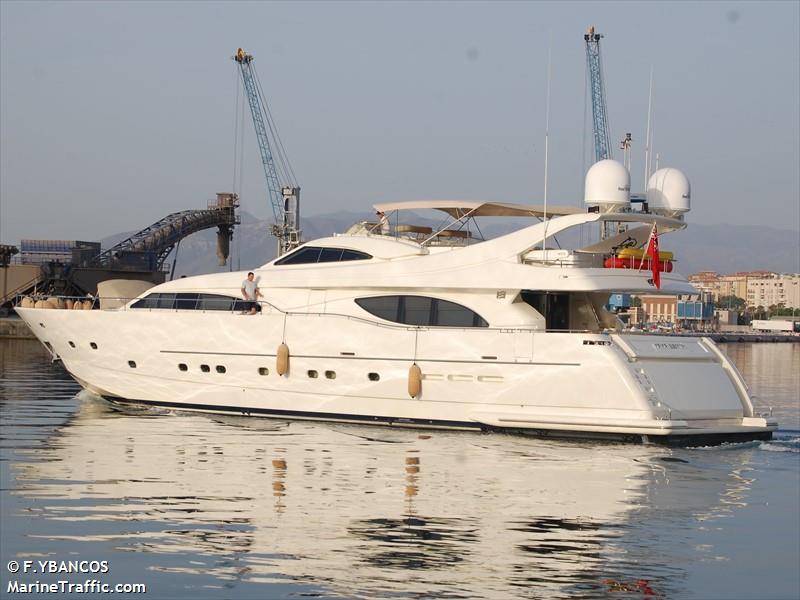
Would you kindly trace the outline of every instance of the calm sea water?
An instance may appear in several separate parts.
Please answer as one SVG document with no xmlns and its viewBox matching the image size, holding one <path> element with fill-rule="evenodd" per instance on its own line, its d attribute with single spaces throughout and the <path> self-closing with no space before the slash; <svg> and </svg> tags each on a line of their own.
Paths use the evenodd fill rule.
<svg viewBox="0 0 800 600">
<path fill-rule="evenodd" d="M 146 583 L 150 598 L 285 598 L 302 596 L 352 598 L 596 598 L 797 599 L 800 592 L 800 344 L 734 344 L 726 346 L 763 407 L 771 407 L 783 426 L 774 441 L 691 449 L 537 440 L 512 435 L 415 431 L 202 415 L 163 411 L 121 411 L 85 393 L 32 341 L 1 341 L 0 346 L 1 596 L 10 598 L 8 582 Z M 108 560 L 107 573 L 8 573 L 8 561 L 26 561 Z"/>
</svg>

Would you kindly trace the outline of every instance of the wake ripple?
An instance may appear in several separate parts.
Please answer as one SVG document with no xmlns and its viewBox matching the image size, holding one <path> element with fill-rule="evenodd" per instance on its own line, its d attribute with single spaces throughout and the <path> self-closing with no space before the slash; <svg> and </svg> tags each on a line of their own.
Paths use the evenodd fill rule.
<svg viewBox="0 0 800 600">
<path fill-rule="evenodd" d="M 759 441 L 757 440 L 745 442 L 731 443 L 726 443 L 714 446 L 691 447 L 690 450 L 725 451 L 732 451 L 748 449 L 755 449 L 772 452 L 783 452 L 800 453 L 800 431 L 777 431 L 773 439 L 768 441 Z"/>
<path fill-rule="evenodd" d="M 800 437 L 796 436 L 791 437 L 779 437 L 767 442 L 761 442 L 758 447 L 761 450 L 776 452 L 787 452 L 800 453 Z"/>
</svg>

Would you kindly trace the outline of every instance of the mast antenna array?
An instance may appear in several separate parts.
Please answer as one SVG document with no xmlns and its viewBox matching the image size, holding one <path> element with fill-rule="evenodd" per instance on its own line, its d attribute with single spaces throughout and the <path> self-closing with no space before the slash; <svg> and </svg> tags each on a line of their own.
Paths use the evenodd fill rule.
<svg viewBox="0 0 800 600">
<path fill-rule="evenodd" d="M 267 186 L 267 191 L 272 207 L 274 222 L 270 232 L 279 239 L 278 256 L 297 247 L 300 243 L 300 189 L 268 106 L 257 74 L 252 65 L 254 57 L 246 52 L 240 47 L 233 58 L 239 66 L 243 85 L 249 104 L 259 148 Z"/>
</svg>

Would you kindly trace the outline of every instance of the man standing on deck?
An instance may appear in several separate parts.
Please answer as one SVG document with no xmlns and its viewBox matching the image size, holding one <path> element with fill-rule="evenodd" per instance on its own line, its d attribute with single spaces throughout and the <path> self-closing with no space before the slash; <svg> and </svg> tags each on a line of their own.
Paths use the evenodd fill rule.
<svg viewBox="0 0 800 600">
<path fill-rule="evenodd" d="M 257 297 L 263 297 L 254 278 L 254 272 L 249 272 L 246 279 L 243 281 L 241 289 L 242 294 L 245 301 L 245 310 L 243 314 L 249 310 L 249 314 L 254 315 L 257 311 L 257 307 L 256 303 Z"/>
<path fill-rule="evenodd" d="M 378 210 L 376 213 L 376 217 L 378 221 L 377 227 L 381 235 L 390 235 L 390 224 L 388 218 L 383 211 Z"/>
</svg>

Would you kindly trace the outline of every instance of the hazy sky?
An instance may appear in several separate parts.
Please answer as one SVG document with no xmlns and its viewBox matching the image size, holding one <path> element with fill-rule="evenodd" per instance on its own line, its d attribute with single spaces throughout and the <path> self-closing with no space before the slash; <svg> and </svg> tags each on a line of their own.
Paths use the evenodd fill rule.
<svg viewBox="0 0 800 600">
<path fill-rule="evenodd" d="M 511 202 L 541 202 L 543 191 L 545 110 L 548 48 L 552 39 L 552 104 L 550 134 L 550 202 L 562 204 L 580 203 L 584 163 L 585 53 L 583 34 L 589 24 L 605 35 L 602 45 L 612 139 L 633 133 L 633 189 L 642 189 L 649 69 L 654 68 L 654 135 L 662 166 L 682 168 L 692 182 L 692 222 L 768 225 L 800 230 L 800 82 L 800 2 L 527 2 L 320 2 L 42 2 L 2 0 L 0 8 L 0 241 L 13 244 L 26 237 L 94 240 L 118 232 L 142 228 L 173 211 L 203 207 L 216 192 L 232 190 L 237 72 L 231 57 L 239 45 L 251 52 L 300 184 L 305 214 L 364 209 L 377 201 L 422 198 L 492 199 Z M 246 122 L 242 208 L 262 218 L 271 214 L 250 120 Z"/>
</svg>

